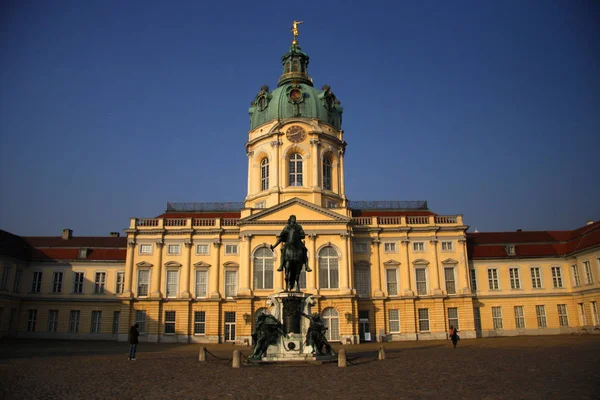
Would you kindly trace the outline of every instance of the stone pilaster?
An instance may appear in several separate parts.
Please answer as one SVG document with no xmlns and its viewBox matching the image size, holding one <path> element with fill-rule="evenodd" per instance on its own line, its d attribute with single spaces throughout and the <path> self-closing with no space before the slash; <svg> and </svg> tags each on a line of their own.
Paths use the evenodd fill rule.
<svg viewBox="0 0 600 400">
<path fill-rule="evenodd" d="M 152 273 L 151 298 L 154 299 L 159 299 L 162 297 L 161 284 L 161 276 L 163 272 L 162 260 L 162 256 L 164 244 L 163 238 L 156 241 L 156 250 L 158 254 L 158 258 L 157 265 L 153 268 Z"/>
<path fill-rule="evenodd" d="M 214 262 L 210 268 L 209 275 L 209 283 L 210 298 L 215 299 L 221 299 L 219 288 L 220 276 L 221 272 L 220 261 L 220 253 L 221 241 L 216 239 L 213 243 L 214 250 L 214 254 L 213 258 Z"/>
</svg>

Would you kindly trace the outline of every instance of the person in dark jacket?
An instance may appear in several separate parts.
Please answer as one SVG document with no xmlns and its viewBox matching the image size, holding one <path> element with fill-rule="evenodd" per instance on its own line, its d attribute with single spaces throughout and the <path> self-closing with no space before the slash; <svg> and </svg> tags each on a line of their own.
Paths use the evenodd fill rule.
<svg viewBox="0 0 600 400">
<path fill-rule="evenodd" d="M 135 360 L 136 348 L 137 348 L 138 340 L 139 333 L 138 330 L 139 325 L 136 323 L 130 328 L 129 335 L 129 342 L 130 346 L 129 353 L 129 360 Z"/>
<path fill-rule="evenodd" d="M 456 328 L 455 328 L 451 325 L 450 327 L 449 336 L 454 348 L 456 348 L 457 343 L 460 338 L 457 332 L 458 332 Z"/>
</svg>

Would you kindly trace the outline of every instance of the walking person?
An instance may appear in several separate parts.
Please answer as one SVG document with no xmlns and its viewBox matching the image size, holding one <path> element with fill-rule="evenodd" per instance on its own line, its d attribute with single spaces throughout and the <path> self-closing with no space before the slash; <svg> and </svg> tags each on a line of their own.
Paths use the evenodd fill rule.
<svg viewBox="0 0 600 400">
<path fill-rule="evenodd" d="M 129 335 L 129 342 L 130 346 L 129 353 L 129 360 L 135 360 L 135 356 L 138 342 L 139 331 L 138 330 L 139 325 L 136 323 L 130 328 Z"/>
<path fill-rule="evenodd" d="M 457 343 L 460 338 L 458 335 L 457 330 L 452 324 L 450 327 L 449 333 L 450 339 L 452 342 L 454 348 L 456 348 Z"/>
</svg>

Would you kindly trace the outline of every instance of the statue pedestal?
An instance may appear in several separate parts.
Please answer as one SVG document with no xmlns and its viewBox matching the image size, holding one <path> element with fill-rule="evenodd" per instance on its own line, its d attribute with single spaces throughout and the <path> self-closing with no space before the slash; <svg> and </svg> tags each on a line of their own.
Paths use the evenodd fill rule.
<svg viewBox="0 0 600 400">
<path fill-rule="evenodd" d="M 271 315 L 277 319 L 283 326 L 284 332 L 287 332 L 287 337 L 280 337 L 277 344 L 271 345 L 268 347 L 266 355 L 260 362 L 308 362 L 337 360 L 336 356 L 314 356 L 312 353 L 312 347 L 305 344 L 307 331 L 310 325 L 310 320 L 299 313 L 311 315 L 311 308 L 316 302 L 312 295 L 299 292 L 281 292 L 269 296 L 270 310 Z"/>
</svg>

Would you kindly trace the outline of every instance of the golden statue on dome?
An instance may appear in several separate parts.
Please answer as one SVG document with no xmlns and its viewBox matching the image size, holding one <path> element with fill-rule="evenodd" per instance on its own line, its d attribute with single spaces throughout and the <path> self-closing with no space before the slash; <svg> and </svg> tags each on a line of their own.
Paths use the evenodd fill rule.
<svg viewBox="0 0 600 400">
<path fill-rule="evenodd" d="M 297 45 L 298 43 L 297 38 L 299 35 L 298 25 L 303 23 L 303 21 L 298 21 L 294 20 L 293 25 L 291 29 L 292 34 L 293 32 L 294 39 L 292 43 L 293 45 Z"/>
</svg>

